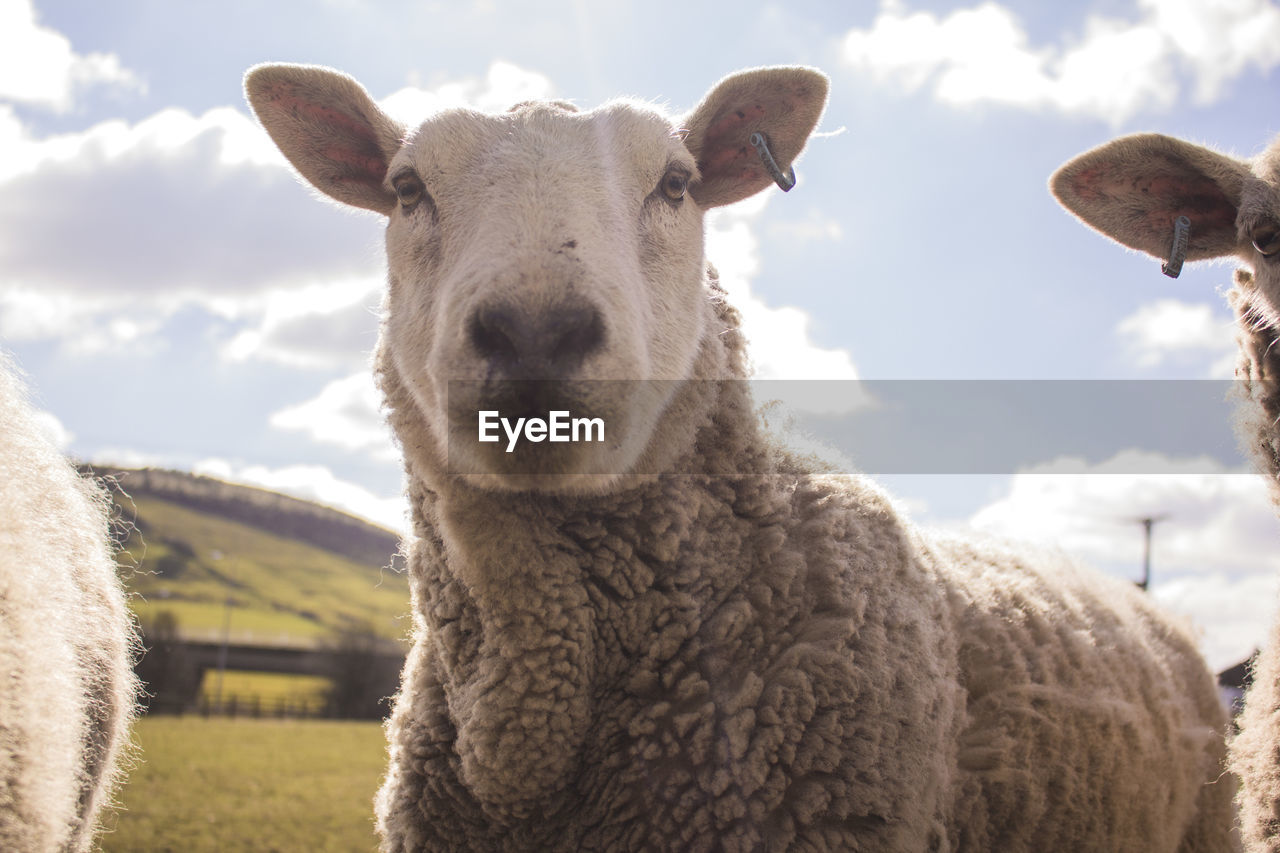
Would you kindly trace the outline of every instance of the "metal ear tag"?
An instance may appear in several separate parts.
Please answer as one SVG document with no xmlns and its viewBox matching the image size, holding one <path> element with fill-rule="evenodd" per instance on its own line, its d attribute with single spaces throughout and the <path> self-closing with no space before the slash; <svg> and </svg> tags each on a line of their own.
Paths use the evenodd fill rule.
<svg viewBox="0 0 1280 853">
<path fill-rule="evenodd" d="M 782 172 L 769 149 L 767 137 L 761 132 L 754 132 L 749 138 L 750 144 L 755 147 L 767 171 L 781 189 L 786 193 L 796 185 L 796 179 L 794 168 L 789 167 L 786 174 Z"/>
<path fill-rule="evenodd" d="M 1191 223 L 1187 216 L 1179 216 L 1174 222 L 1174 236 L 1170 252 L 1170 259 L 1162 265 L 1161 270 L 1167 277 L 1178 278 L 1187 253 Z"/>
</svg>

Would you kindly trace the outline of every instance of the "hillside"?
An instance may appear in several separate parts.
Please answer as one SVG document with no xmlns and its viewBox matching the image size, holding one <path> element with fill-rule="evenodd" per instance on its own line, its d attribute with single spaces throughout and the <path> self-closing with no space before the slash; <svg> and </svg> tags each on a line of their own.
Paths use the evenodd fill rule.
<svg viewBox="0 0 1280 853">
<path fill-rule="evenodd" d="M 94 473 L 114 479 L 113 496 L 119 510 L 117 528 L 123 579 L 131 595 L 131 605 L 145 626 L 166 610 L 176 618 L 179 633 L 190 639 L 220 639 L 226 624 L 233 642 L 292 645 L 331 641 L 343 633 L 372 633 L 386 639 L 403 639 L 409 631 L 407 578 L 399 567 L 397 535 L 333 509 L 267 491 L 178 472 L 98 467 Z"/>
</svg>

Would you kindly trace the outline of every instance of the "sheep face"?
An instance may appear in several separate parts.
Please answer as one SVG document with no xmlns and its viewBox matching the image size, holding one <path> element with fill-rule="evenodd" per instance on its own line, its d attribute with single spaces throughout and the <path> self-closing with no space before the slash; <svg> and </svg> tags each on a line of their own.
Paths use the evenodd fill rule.
<svg viewBox="0 0 1280 853">
<path fill-rule="evenodd" d="M 437 114 L 409 132 L 385 115 L 353 79 L 332 70 L 306 66 L 268 65 L 253 69 L 245 80 L 248 98 L 269 133 L 305 179 L 339 201 L 386 215 L 389 288 L 381 357 L 411 401 L 437 466 L 484 488 L 591 492 L 609 488 L 652 453 L 664 413 L 712 332 L 711 295 L 704 282 L 703 210 L 754 195 L 774 181 L 748 141 L 757 132 L 767 135 L 775 158 L 785 166 L 798 155 L 824 108 L 828 81 L 819 72 L 801 68 L 758 69 L 724 78 L 694 111 L 676 124 L 647 105 L 618 101 L 585 113 L 561 102 L 523 104 L 497 115 L 455 109 Z M 478 441 L 481 411 L 508 419 L 548 417 L 553 410 L 603 422 L 603 440 L 530 444 L 514 455 L 501 431 L 491 443 Z"/>
<path fill-rule="evenodd" d="M 707 320 L 704 312 L 702 214 L 687 187 L 698 175 L 696 162 L 661 115 L 636 105 L 616 104 L 585 114 L 551 105 L 526 105 L 500 116 L 451 111 L 423 123 L 390 161 L 387 181 L 399 195 L 387 231 L 390 283 L 384 343 L 437 441 L 448 445 L 451 467 L 476 481 L 496 487 L 536 484 L 569 486 L 628 469 L 644 449 L 654 414 L 662 412 L 673 383 L 629 380 L 677 380 L 688 375 Z M 605 441 L 525 444 L 512 453 L 505 435 L 490 444 L 477 441 L 477 415 L 491 410 L 508 419 L 545 417 L 554 410 L 602 420 Z"/>
<path fill-rule="evenodd" d="M 1116 139 L 1077 157 L 1060 168 L 1049 181 L 1057 200 L 1086 224 L 1126 246 L 1168 259 L 1174 234 L 1174 220 L 1185 215 L 1191 223 L 1186 259 L 1197 260 L 1234 256 L 1252 271 L 1262 298 L 1253 302 L 1256 320 L 1273 327 L 1280 326 L 1280 139 L 1254 161 L 1240 160 L 1191 143 L 1158 134 L 1137 134 Z"/>
</svg>

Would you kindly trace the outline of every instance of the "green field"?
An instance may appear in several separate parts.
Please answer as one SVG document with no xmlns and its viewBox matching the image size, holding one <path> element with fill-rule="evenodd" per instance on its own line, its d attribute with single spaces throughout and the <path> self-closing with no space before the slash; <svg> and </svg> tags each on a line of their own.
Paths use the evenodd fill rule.
<svg viewBox="0 0 1280 853">
<path fill-rule="evenodd" d="M 135 739 L 142 749 L 119 798 L 124 807 L 106 820 L 100 847 L 105 851 L 196 853 L 219 851 L 371 851 L 378 847 L 372 819 L 372 799 L 386 766 L 385 741 L 379 723 L 205 719 L 191 716 L 142 718 L 135 727 Z"/>
<path fill-rule="evenodd" d="M 198 705 L 203 706 L 224 704 L 233 701 L 248 714 L 255 708 L 268 715 L 283 706 L 289 708 L 291 716 L 320 715 L 325 707 L 326 694 L 332 685 L 329 679 L 314 676 L 296 675 L 281 675 L 268 673 L 228 670 L 220 678 L 217 670 L 207 670 L 199 689 Z"/>
<path fill-rule="evenodd" d="M 322 641 L 344 630 L 366 630 L 388 640 L 399 640 L 408 633 L 409 592 L 406 576 L 382 567 L 363 564 L 323 549 L 211 514 L 190 510 L 162 500 L 139 497 L 130 504 L 126 517 L 135 517 L 139 530 L 130 537 L 119 557 L 124 582 L 131 595 L 130 606 L 145 626 L 164 610 L 176 617 L 181 635 L 190 639 L 221 640 L 225 625 L 233 642 L 285 645 Z"/>
</svg>

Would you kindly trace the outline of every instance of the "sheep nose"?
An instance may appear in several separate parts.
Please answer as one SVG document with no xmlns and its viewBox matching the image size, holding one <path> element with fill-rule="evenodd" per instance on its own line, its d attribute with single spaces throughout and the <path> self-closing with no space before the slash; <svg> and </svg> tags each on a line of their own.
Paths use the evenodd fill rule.
<svg viewBox="0 0 1280 853">
<path fill-rule="evenodd" d="M 533 313 L 503 304 L 481 307 L 472 316 L 469 328 L 470 341 L 477 353 L 508 378 L 558 378 L 566 376 L 591 355 L 602 348 L 604 341 L 604 325 L 600 312 L 588 303 L 572 303 Z"/>
</svg>

